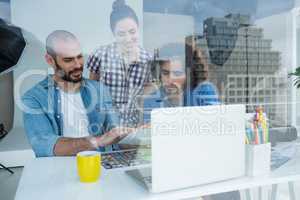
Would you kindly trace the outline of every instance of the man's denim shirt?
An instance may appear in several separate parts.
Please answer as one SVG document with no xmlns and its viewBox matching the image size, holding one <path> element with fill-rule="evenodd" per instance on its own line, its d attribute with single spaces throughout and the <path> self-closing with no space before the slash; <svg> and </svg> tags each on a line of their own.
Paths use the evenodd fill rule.
<svg viewBox="0 0 300 200">
<path fill-rule="evenodd" d="M 46 156 L 54 156 L 54 147 L 58 139 L 63 136 L 63 125 L 61 109 L 60 90 L 50 75 L 48 77 L 26 92 L 22 98 L 23 106 L 23 115 L 25 130 L 30 143 L 37 157 Z M 88 131 L 90 135 L 100 135 L 118 125 L 119 121 L 119 116 L 113 107 L 109 91 L 102 83 L 95 81 L 83 79 L 80 91 L 84 106 L 85 106 L 89 123 Z M 100 148 L 100 151 L 104 151 L 106 148 Z"/>
<path fill-rule="evenodd" d="M 193 91 L 187 90 L 185 90 L 184 97 L 184 101 L 182 106 L 200 106 L 215 105 L 220 104 L 220 102 L 217 91 L 216 87 L 211 83 L 207 81 L 205 81 L 198 85 Z M 156 108 L 167 107 L 173 107 L 168 102 L 166 98 L 167 96 L 164 92 L 162 88 L 160 88 L 160 89 L 154 92 L 144 99 L 144 105 L 143 103 L 144 111 L 144 120 L 143 118 L 144 123 L 150 123 L 150 118 L 152 109 Z"/>
</svg>

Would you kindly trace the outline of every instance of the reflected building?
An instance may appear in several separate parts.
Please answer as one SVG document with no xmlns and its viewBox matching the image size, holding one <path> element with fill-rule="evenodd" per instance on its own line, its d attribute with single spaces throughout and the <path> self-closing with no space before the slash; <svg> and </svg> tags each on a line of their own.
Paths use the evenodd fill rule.
<svg viewBox="0 0 300 200">
<path fill-rule="evenodd" d="M 203 35 L 193 35 L 186 38 L 186 64 L 191 68 L 191 78 L 193 86 L 205 80 L 205 76 L 217 85 L 221 97 L 223 102 L 229 104 L 248 104 L 247 108 L 248 112 L 253 112 L 256 106 L 263 106 L 268 115 L 273 125 L 287 125 L 289 121 L 287 114 L 288 105 L 287 104 L 287 76 L 282 77 L 278 75 L 281 65 L 281 56 L 280 52 L 272 50 L 272 40 L 264 38 L 263 29 L 252 24 L 249 15 L 234 14 L 230 14 L 222 18 L 209 18 L 204 21 L 203 26 Z M 201 50 L 201 56 L 197 53 Z"/>
</svg>

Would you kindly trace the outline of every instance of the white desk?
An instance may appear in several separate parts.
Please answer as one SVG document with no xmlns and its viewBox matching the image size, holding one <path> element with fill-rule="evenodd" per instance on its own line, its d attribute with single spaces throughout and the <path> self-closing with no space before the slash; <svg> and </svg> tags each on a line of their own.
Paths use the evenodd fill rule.
<svg viewBox="0 0 300 200">
<path fill-rule="evenodd" d="M 253 178 L 247 177 L 242 177 L 237 179 L 181 190 L 157 194 L 151 194 L 134 180 L 121 170 L 103 170 L 100 181 L 90 184 L 84 184 L 79 182 L 76 170 L 76 161 L 75 157 L 64 157 L 42 158 L 35 159 L 25 166 L 17 191 L 15 198 L 17 200 L 38 200 L 42 199 L 47 200 L 60 199 L 105 199 L 114 200 L 125 199 L 136 200 L 140 199 L 163 200 L 171 200 L 199 197 L 199 196 L 231 191 L 247 189 L 262 186 L 283 183 L 290 183 L 300 180 L 300 155 L 268 175 L 270 176 Z"/>
</svg>

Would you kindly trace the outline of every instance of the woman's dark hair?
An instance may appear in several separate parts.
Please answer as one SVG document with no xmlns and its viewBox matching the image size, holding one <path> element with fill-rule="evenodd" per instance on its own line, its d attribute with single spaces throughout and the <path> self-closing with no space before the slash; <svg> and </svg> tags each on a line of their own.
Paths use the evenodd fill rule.
<svg viewBox="0 0 300 200">
<path fill-rule="evenodd" d="M 126 18 L 130 18 L 134 20 L 137 24 L 137 25 L 139 24 L 137 16 L 135 12 L 132 8 L 127 5 L 126 6 L 125 0 L 115 0 L 112 6 L 112 11 L 110 17 L 110 22 L 111 30 L 114 32 L 115 27 L 117 23 L 121 20 Z"/>
</svg>

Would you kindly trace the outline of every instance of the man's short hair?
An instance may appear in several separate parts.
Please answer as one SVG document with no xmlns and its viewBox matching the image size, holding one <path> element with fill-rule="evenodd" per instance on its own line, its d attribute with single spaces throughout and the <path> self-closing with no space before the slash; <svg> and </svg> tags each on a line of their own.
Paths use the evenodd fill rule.
<svg viewBox="0 0 300 200">
<path fill-rule="evenodd" d="M 162 67 L 167 63 L 177 61 L 181 62 L 183 70 L 185 71 L 185 75 L 187 75 L 187 71 L 185 64 L 185 46 L 184 44 L 176 43 L 169 43 L 167 44 L 166 44 L 159 49 L 159 55 L 158 60 L 159 68 L 158 72 L 160 81 L 161 81 L 162 75 L 161 70 L 162 72 Z"/>
<path fill-rule="evenodd" d="M 48 54 L 55 58 L 56 54 L 55 49 L 54 51 L 55 42 L 58 41 L 69 41 L 71 40 L 76 41 L 77 39 L 75 35 L 67 31 L 63 30 L 55 30 L 47 36 L 46 43 L 46 50 Z"/>
<path fill-rule="evenodd" d="M 161 66 L 165 63 L 169 61 L 172 61 L 177 60 L 182 62 L 182 63 L 184 67 L 185 61 L 185 47 L 183 44 L 175 43 L 169 43 L 163 46 L 159 49 L 159 58 L 158 58 L 160 66 Z"/>
</svg>

